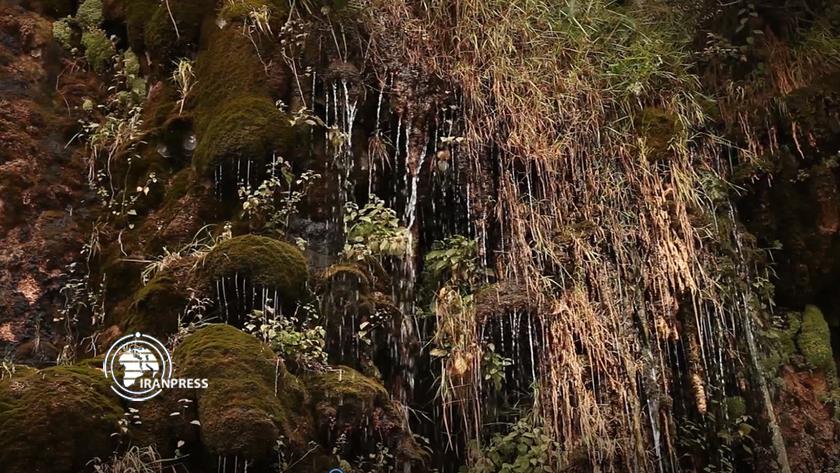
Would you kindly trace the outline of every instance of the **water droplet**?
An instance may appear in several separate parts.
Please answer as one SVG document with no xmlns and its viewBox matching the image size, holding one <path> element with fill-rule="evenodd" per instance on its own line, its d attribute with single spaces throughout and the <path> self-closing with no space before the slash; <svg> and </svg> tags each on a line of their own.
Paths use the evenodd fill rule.
<svg viewBox="0 0 840 473">
<path fill-rule="evenodd" d="M 159 143 L 156 148 L 156 150 L 158 154 L 165 158 L 167 158 L 171 155 L 168 148 L 165 143 Z"/>
<path fill-rule="evenodd" d="M 195 150 L 197 146 L 197 140 L 195 134 L 191 134 L 185 138 L 183 142 L 183 149 L 188 152 L 191 152 Z"/>
</svg>

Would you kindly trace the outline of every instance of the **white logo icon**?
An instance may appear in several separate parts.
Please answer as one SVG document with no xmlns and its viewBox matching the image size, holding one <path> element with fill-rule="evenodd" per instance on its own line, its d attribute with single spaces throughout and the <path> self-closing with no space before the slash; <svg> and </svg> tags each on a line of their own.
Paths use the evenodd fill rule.
<svg viewBox="0 0 840 473">
<path fill-rule="evenodd" d="M 172 375 L 172 361 L 169 353 L 162 343 L 153 337 L 138 332 L 121 338 L 110 347 L 103 362 L 103 370 L 112 383 L 112 389 L 120 396 L 129 401 L 144 401 L 159 395 L 163 386 L 168 386 Z"/>
</svg>

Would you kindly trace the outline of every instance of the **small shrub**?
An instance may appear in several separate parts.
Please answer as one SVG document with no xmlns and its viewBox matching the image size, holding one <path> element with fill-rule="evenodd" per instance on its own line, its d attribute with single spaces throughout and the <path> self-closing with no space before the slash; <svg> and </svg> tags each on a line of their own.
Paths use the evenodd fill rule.
<svg viewBox="0 0 840 473">
<path fill-rule="evenodd" d="M 398 256 L 404 255 L 407 249 L 408 241 L 408 232 L 406 228 L 401 226 L 395 211 L 385 206 L 384 202 L 376 196 L 371 196 L 371 202 L 360 209 L 357 204 L 350 202 L 346 203 L 344 220 L 347 239 L 343 252 L 343 256 L 349 259 L 363 260 L 367 257 Z"/>
</svg>

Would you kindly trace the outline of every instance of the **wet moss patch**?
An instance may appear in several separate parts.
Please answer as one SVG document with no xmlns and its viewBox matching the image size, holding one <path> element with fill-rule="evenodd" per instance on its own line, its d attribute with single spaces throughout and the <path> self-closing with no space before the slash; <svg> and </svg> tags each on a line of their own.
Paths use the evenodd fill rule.
<svg viewBox="0 0 840 473">
<path fill-rule="evenodd" d="M 303 296 L 308 278 L 308 268 L 304 257 L 298 248 L 291 244 L 263 236 L 245 235 L 227 240 L 216 246 L 204 259 L 201 274 L 209 284 L 226 278 L 243 278 L 260 287 L 276 289 L 283 304 L 295 303 Z"/>
<path fill-rule="evenodd" d="M 426 455 L 404 428 L 402 415 L 397 409 L 385 388 L 377 381 L 345 366 L 340 366 L 335 369 L 311 375 L 305 381 L 313 400 L 319 437 L 326 446 L 333 440 L 342 437 L 346 440 L 342 447 L 345 451 L 337 453 L 348 457 L 372 452 L 377 442 L 388 446 L 402 462 L 423 464 L 427 459 Z"/>
<path fill-rule="evenodd" d="M 125 325 L 125 332 L 141 332 L 164 339 L 178 330 L 178 318 L 186 306 L 187 302 L 186 296 L 178 289 L 176 281 L 169 275 L 158 275 L 136 292 L 129 308 L 129 313 Z"/>
<path fill-rule="evenodd" d="M 116 446 L 114 434 L 120 431 L 118 422 L 123 416 L 123 410 L 117 397 L 111 390 L 102 372 L 90 366 L 62 366 L 39 370 L 25 369 L 17 370 L 15 375 L 0 382 L 0 469 L 6 473 L 58 472 L 82 472 L 87 461 L 95 457 L 108 458 Z"/>
<path fill-rule="evenodd" d="M 202 442 L 212 455 L 233 456 L 258 462 L 267 462 L 280 435 L 299 447 L 305 445 L 311 431 L 311 421 L 306 414 L 306 394 L 298 380 L 288 372 L 270 349 L 253 337 L 230 326 L 217 324 L 204 327 L 185 339 L 174 351 L 174 362 L 179 371 L 179 376 L 208 378 L 208 389 L 195 391 L 197 398 Z"/>
<path fill-rule="evenodd" d="M 836 377 L 836 367 L 833 358 L 830 336 L 830 329 L 820 309 L 810 304 L 805 309 L 802 318 L 801 328 L 796 340 L 799 349 L 809 367 L 823 371 L 829 376 Z"/>
</svg>

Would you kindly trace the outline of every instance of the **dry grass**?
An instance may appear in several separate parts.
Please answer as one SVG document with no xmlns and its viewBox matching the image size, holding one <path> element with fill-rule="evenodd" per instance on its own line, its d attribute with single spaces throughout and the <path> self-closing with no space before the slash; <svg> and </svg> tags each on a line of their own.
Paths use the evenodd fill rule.
<svg viewBox="0 0 840 473">
<path fill-rule="evenodd" d="M 664 462 L 675 461 L 670 410 L 649 412 L 647 402 L 682 395 L 670 392 L 675 374 L 669 360 L 669 345 L 682 344 L 688 352 L 692 384 L 681 397 L 695 399 L 695 410 L 705 414 L 708 399 L 722 382 L 724 366 L 739 366 L 737 333 L 747 312 L 748 289 L 729 290 L 724 275 L 745 272 L 722 256 L 717 240 L 739 249 L 738 237 L 717 221 L 731 216 L 731 209 L 710 198 L 703 181 L 724 182 L 718 160 L 720 139 L 706 132 L 697 80 L 687 72 L 678 25 L 685 20 L 659 2 L 645 2 L 644 11 L 617 9 L 602 1 L 498 0 L 424 1 L 370 0 L 373 55 L 391 77 L 395 94 L 407 93 L 411 76 L 431 76 L 454 86 L 462 103 L 461 120 L 465 142 L 453 159 L 469 161 L 475 233 L 483 242 L 490 227 L 500 228 L 502 239 L 493 264 L 499 279 L 525 282 L 531 295 L 539 300 L 548 349 L 543 360 L 541 409 L 546 425 L 567 452 L 586 450 L 591 462 L 619 470 L 653 469 L 658 455 Z M 666 148 L 657 150 L 638 122 L 644 109 L 652 109 L 674 121 L 673 136 L 665 136 Z M 449 381 L 445 405 L 463 405 L 479 397 Z M 481 428 L 481 409 L 462 408 L 463 428 L 473 437 Z M 472 334 L 474 320 L 461 327 L 438 327 L 443 331 Z M 654 431 L 663 434 L 657 452 L 651 436 Z M 498 174 L 495 189 L 487 185 L 487 176 Z M 390 64 L 402 64 L 402 70 L 387 69 Z M 691 330 L 680 329 L 680 322 L 691 324 Z"/>
</svg>

